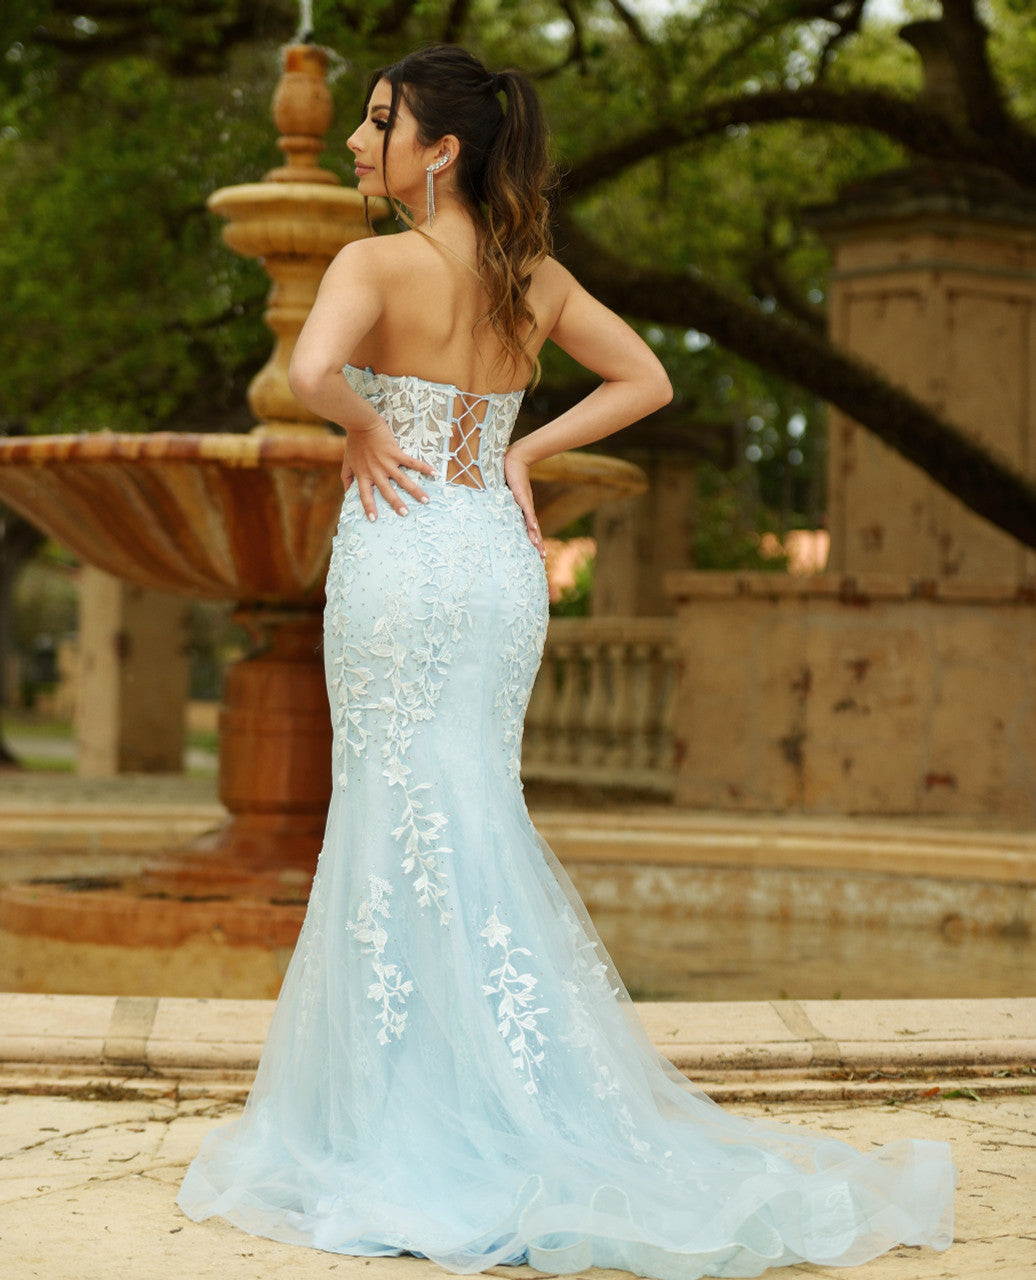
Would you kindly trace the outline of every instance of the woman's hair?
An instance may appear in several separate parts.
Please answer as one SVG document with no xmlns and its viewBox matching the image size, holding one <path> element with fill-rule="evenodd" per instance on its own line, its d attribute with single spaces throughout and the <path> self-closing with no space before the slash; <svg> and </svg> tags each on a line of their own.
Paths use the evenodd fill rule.
<svg viewBox="0 0 1036 1280">
<path fill-rule="evenodd" d="M 547 130 L 537 95 L 526 76 L 514 68 L 491 74 L 475 56 L 455 45 L 438 44 L 412 52 L 399 61 L 374 72 L 369 84 L 364 111 L 379 80 L 391 84 L 392 96 L 384 144 L 383 171 L 387 176 L 388 144 L 401 96 L 416 120 L 421 145 L 430 145 L 448 133 L 456 136 L 461 145 L 455 171 L 458 190 L 473 208 L 478 236 L 478 272 L 490 299 L 484 318 L 491 326 L 517 371 L 526 363 L 531 375 L 538 373 L 538 362 L 527 354 L 525 341 L 535 320 L 527 299 L 533 269 L 550 252 L 548 189 L 553 179 Z"/>
</svg>

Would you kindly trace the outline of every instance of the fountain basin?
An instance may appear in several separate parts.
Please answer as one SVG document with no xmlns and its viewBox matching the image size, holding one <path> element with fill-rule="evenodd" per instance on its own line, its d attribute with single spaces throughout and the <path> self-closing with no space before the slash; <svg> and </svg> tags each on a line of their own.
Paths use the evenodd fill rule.
<svg viewBox="0 0 1036 1280">
<path fill-rule="evenodd" d="M 529 798 L 536 825 L 566 866 L 629 987 L 644 997 L 701 1000 L 772 1000 L 784 993 L 801 999 L 919 997 L 953 993 L 959 997 L 1034 995 L 1033 921 L 1036 904 L 1036 856 L 1026 828 L 955 822 L 675 811 L 660 805 L 589 809 L 539 808 L 534 785 Z M 67 776 L 23 778 L 0 806 L 0 881 L 14 882 L 0 896 L 0 989 L 137 995 L 275 996 L 302 919 L 307 882 L 282 874 L 274 898 L 262 901 L 216 884 L 164 889 L 148 871 L 162 851 L 213 822 L 217 809 L 195 780 L 165 778 L 157 795 L 140 779 L 120 778 L 103 797 L 94 785 Z"/>
<path fill-rule="evenodd" d="M 342 495 L 340 471 L 346 439 L 340 435 L 304 432 L 242 435 L 159 433 L 141 435 L 100 432 L 76 435 L 17 438 L 0 442 L 0 498 L 89 563 L 135 584 L 201 598 L 235 600 L 243 604 L 319 606 Z M 604 502 L 642 491 L 646 482 L 638 468 L 622 460 L 587 454 L 563 454 L 534 467 L 533 480 L 541 527 L 549 535 Z"/>
</svg>

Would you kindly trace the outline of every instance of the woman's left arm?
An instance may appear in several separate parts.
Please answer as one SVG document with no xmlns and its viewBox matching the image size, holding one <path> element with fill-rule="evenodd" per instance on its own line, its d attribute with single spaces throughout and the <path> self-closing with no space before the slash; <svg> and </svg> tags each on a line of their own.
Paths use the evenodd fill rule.
<svg viewBox="0 0 1036 1280">
<path fill-rule="evenodd" d="M 544 286 L 556 295 L 555 319 L 548 337 L 590 371 L 604 379 L 600 386 L 558 417 L 520 439 L 508 449 L 505 459 L 505 477 L 524 515 L 530 539 L 543 556 L 545 550 L 534 511 L 529 471 L 535 463 L 565 451 L 598 441 L 671 402 L 672 387 L 661 363 L 640 336 L 621 318 L 586 292 L 562 266 L 549 259 L 542 267 L 549 274 Z"/>
<path fill-rule="evenodd" d="M 288 382 L 293 393 L 306 408 L 349 431 L 374 427 L 381 420 L 373 408 L 349 386 L 342 375 L 342 369 L 357 346 L 378 321 L 382 310 L 382 292 L 368 252 L 364 254 L 364 242 L 357 242 L 342 249 L 329 266 L 321 282 L 315 301 L 295 344 L 288 371 Z"/>
</svg>

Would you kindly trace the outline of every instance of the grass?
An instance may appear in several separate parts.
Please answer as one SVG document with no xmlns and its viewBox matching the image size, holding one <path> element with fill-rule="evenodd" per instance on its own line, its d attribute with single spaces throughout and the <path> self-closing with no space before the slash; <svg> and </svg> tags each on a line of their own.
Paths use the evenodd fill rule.
<svg viewBox="0 0 1036 1280">
<path fill-rule="evenodd" d="M 67 721 L 40 716 L 30 711 L 19 709 L 8 709 L 3 712 L 3 725 L 6 735 L 13 737 L 54 741 L 59 740 L 72 740 L 74 736 L 74 726 Z"/>
<path fill-rule="evenodd" d="M 68 743 L 70 747 L 75 741 L 75 727 L 70 721 L 43 716 L 20 708 L 4 710 L 2 720 L 3 736 L 9 745 L 17 740 L 17 748 L 12 748 L 21 766 L 27 771 L 38 772 L 70 773 L 75 771 L 75 757 L 73 751 L 34 750 L 35 745 Z M 186 745 L 188 749 L 205 751 L 213 755 L 218 755 L 218 734 L 212 730 L 191 730 L 186 736 Z M 192 777 L 211 777 L 212 768 L 193 766 L 185 771 Z"/>
</svg>

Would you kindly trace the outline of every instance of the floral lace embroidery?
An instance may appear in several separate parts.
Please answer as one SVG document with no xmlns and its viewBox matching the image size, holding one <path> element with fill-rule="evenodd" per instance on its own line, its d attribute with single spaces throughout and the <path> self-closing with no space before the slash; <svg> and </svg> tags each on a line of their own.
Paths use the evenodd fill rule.
<svg viewBox="0 0 1036 1280">
<path fill-rule="evenodd" d="M 377 1037 L 379 1044 L 387 1045 L 392 1037 L 401 1038 L 406 1027 L 408 1012 L 402 1007 L 414 988 L 411 980 L 405 979 L 400 965 L 385 962 L 388 933 L 378 919 L 390 919 L 390 912 L 386 899 L 393 891 L 388 881 L 371 874 L 368 878 L 368 896 L 359 906 L 356 921 L 347 922 L 346 927 L 362 946 L 362 952 L 373 957 L 371 963 L 376 979 L 367 989 L 368 998 L 381 1004 L 374 1020 L 381 1024 Z"/>
<path fill-rule="evenodd" d="M 350 642 L 350 622 L 342 606 L 362 562 L 368 553 L 362 537 L 346 526 L 344 509 L 338 532 L 333 542 L 327 582 L 336 588 L 328 593 L 326 624 L 334 629 L 342 640 L 341 652 L 334 660 L 328 679 L 334 740 L 334 757 L 336 765 L 341 765 L 347 749 L 359 756 L 367 745 L 368 732 L 363 723 L 363 699 L 368 692 L 375 673 L 363 661 L 365 647 Z M 337 785 L 344 788 L 347 782 L 345 767 L 339 767 L 337 775 Z"/>
<path fill-rule="evenodd" d="M 443 926 L 451 920 L 443 858 L 454 851 L 444 840 L 447 818 L 440 812 L 427 809 L 425 793 L 432 790 L 430 783 L 413 780 L 406 759 L 418 725 L 432 718 L 442 685 L 441 678 L 452 658 L 451 644 L 470 623 L 468 603 L 474 581 L 488 570 L 487 562 L 475 554 L 467 564 L 457 566 L 450 546 L 441 544 L 433 532 L 420 537 L 424 524 L 419 511 L 410 517 L 418 534 L 418 549 L 405 568 L 410 579 L 401 591 L 386 597 L 386 612 L 374 624 L 372 637 L 363 648 L 349 642 L 350 620 L 343 607 L 362 555 L 342 563 L 335 592 L 328 592 L 327 626 L 336 632 L 342 651 L 332 661 L 331 689 L 335 729 L 335 755 L 339 787 L 347 786 L 347 757 L 362 755 L 376 726 L 386 781 L 403 794 L 399 821 L 392 834 L 403 845 L 402 871 L 412 877 L 419 904 L 436 908 Z M 454 506 L 457 526 L 462 529 L 466 518 L 464 504 L 446 486 L 436 500 Z M 423 642 L 416 648 L 406 646 L 400 637 L 412 633 L 416 621 L 421 625 Z M 379 660 L 380 694 L 374 687 L 374 672 L 362 662 L 363 656 Z M 355 533 L 339 535 L 345 555 L 363 538 Z M 415 594 L 423 601 L 424 614 L 417 620 L 409 612 Z"/>
<path fill-rule="evenodd" d="M 521 753 L 526 712 L 545 642 L 547 609 L 544 601 L 540 607 L 537 597 L 547 591 L 545 574 L 533 575 L 517 567 L 511 581 L 516 584 L 517 600 L 516 621 L 511 633 L 511 641 L 502 648 L 499 658 L 503 670 L 494 704 L 503 724 L 503 740 L 508 753 L 507 766 L 510 778 L 520 783 Z"/>
<path fill-rule="evenodd" d="M 503 719 L 511 776 L 518 777 L 523 718 L 545 633 L 545 579 L 525 538 L 522 518 L 503 480 L 502 459 L 521 394 L 491 398 L 479 447 L 488 489 L 474 503 L 467 488 L 446 483 L 437 487 L 431 507 L 410 514 L 402 583 L 383 597 L 379 617 L 361 626 L 359 645 L 347 607 L 368 552 L 368 536 L 354 495 L 344 505 L 328 578 L 328 676 L 334 726 L 336 785 L 346 788 L 352 759 L 369 760 L 376 747 L 384 780 L 401 800 L 392 836 L 402 850 L 401 865 L 422 907 L 435 908 L 442 925 L 449 923 L 447 816 L 435 807 L 433 783 L 414 776 L 411 748 L 420 725 L 433 717 L 456 641 L 473 622 L 469 606 L 474 585 L 492 577 L 506 584 L 506 605 L 516 624 L 494 670 L 496 705 Z M 442 445 L 454 407 L 455 389 L 406 378 L 383 377 L 346 369 L 347 379 L 385 416 L 406 451 L 445 467 Z M 515 968 L 514 958 L 531 954 L 508 943 L 510 931 L 494 913 L 482 932 L 491 947 L 502 947 L 503 962 L 489 974 L 485 992 L 497 997 L 498 1029 L 508 1043 L 516 1069 L 526 1074 L 525 1091 L 535 1094 L 545 1039 L 536 1022 L 548 1009 L 534 1007 L 536 978 Z M 367 995 L 379 1003 L 380 1044 L 400 1038 L 407 1022 L 406 999 L 414 987 L 398 965 L 386 962 L 389 881 L 371 875 L 368 895 L 349 927 L 372 960 L 376 980 Z M 486 520 L 504 528 L 505 538 L 486 538 Z"/>
<path fill-rule="evenodd" d="M 402 792 L 401 820 L 391 834 L 403 843 L 404 855 L 401 864 L 404 874 L 411 876 L 420 906 L 433 906 L 438 910 L 441 923 L 446 924 L 452 916 L 445 903 L 447 888 L 441 859 L 453 850 L 440 839 L 448 821 L 441 812 L 425 812 L 422 793 L 431 790 L 430 784 L 410 782 L 411 771 L 404 761 L 418 723 L 431 717 L 441 684 L 430 677 L 444 670 L 449 658 L 440 629 L 433 624 L 452 621 L 441 617 L 434 607 L 425 632 L 426 647 L 412 654 L 393 635 L 398 628 L 407 624 L 403 595 L 389 597 L 389 612 L 376 622 L 373 641 L 368 645 L 368 652 L 390 664 L 389 691 L 372 708 L 390 717 L 381 752 L 384 763 L 383 777 Z"/>
<path fill-rule="evenodd" d="M 515 1069 L 528 1075 L 523 1089 L 530 1094 L 538 1093 L 536 1069 L 544 1060 L 545 1053 L 541 1048 L 538 1053 L 531 1043 L 532 1038 L 540 1047 L 548 1040 L 537 1024 L 538 1016 L 550 1012 L 546 1007 L 529 1008 L 534 1003 L 537 980 L 531 973 L 519 974 L 512 961 L 512 957 L 532 955 L 527 948 L 511 946 L 509 940 L 512 929 L 501 922 L 495 910 L 480 933 L 487 941 L 490 948 L 500 947 L 504 954 L 500 965 L 489 973 L 489 982 L 483 985 L 484 995 L 498 997 L 497 1011 L 498 1031 L 507 1042 Z"/>
</svg>

